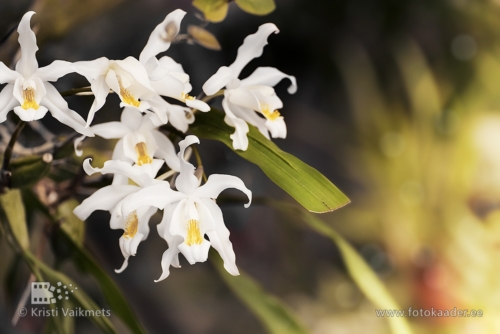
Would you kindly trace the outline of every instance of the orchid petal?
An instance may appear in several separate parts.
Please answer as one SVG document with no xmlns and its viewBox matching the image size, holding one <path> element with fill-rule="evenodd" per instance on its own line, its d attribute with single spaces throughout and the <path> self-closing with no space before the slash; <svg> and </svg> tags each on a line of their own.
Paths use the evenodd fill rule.
<svg viewBox="0 0 500 334">
<path fill-rule="evenodd" d="M 233 70 L 235 77 L 238 77 L 242 69 L 253 59 L 261 56 L 263 52 L 263 48 L 268 44 L 267 39 L 272 33 L 278 33 L 279 31 L 275 25 L 271 23 L 268 23 L 261 25 L 256 33 L 246 37 L 243 43 L 238 50 L 237 56 L 235 61 L 229 67 Z"/>
<path fill-rule="evenodd" d="M 140 243 L 143 236 L 141 233 L 137 233 L 132 239 L 128 239 L 122 236 L 119 240 L 119 244 L 122 254 L 124 257 L 124 261 L 122 265 L 119 269 L 115 269 L 115 272 L 118 274 L 123 272 L 128 266 L 128 261 L 130 256 L 135 256 L 139 243 Z"/>
<path fill-rule="evenodd" d="M 199 144 L 200 142 L 196 136 L 190 135 L 183 140 L 179 143 L 180 150 L 178 154 L 178 157 L 180 161 L 180 173 L 175 181 L 176 188 L 183 193 L 188 195 L 197 189 L 198 185 L 198 179 L 194 174 L 195 168 L 193 165 L 186 161 L 184 157 L 184 153 L 187 147 L 195 143 Z"/>
<path fill-rule="evenodd" d="M 138 163 L 139 155 L 137 149 L 137 145 L 140 143 L 145 143 L 145 153 L 149 158 L 153 157 L 158 147 L 152 134 L 148 131 L 149 132 L 130 132 L 126 134 L 123 138 L 123 151 L 126 157 L 137 163 Z"/>
<path fill-rule="evenodd" d="M 154 156 L 164 159 L 166 163 L 172 170 L 176 171 L 180 171 L 180 163 L 178 158 L 176 154 L 175 147 L 167 136 L 156 130 L 151 130 L 151 133 L 158 147 L 158 149 Z"/>
<path fill-rule="evenodd" d="M 178 249 L 178 245 L 183 242 L 183 238 L 178 236 L 172 236 L 169 231 L 172 216 L 177 204 L 170 204 L 165 207 L 161 223 L 157 225 L 158 234 L 167 242 L 169 249 L 173 253 L 168 259 L 168 265 L 166 268 L 168 277 L 169 266 L 171 265 L 180 269 L 180 265 L 178 255 L 179 251 Z M 162 277 L 158 281 L 162 279 L 166 278 L 165 273 L 164 262 L 162 258 L 162 265 L 163 271 Z"/>
<path fill-rule="evenodd" d="M 110 60 L 105 57 L 103 57 L 90 61 L 80 61 L 73 63 L 73 68 L 74 66 L 75 71 L 81 75 L 85 76 L 90 83 L 94 80 L 101 76 L 105 76 L 110 66 Z"/>
<path fill-rule="evenodd" d="M 112 139 L 121 138 L 125 136 L 130 130 L 121 122 L 114 121 L 110 122 L 94 125 L 90 128 L 94 134 L 106 139 Z"/>
<path fill-rule="evenodd" d="M 17 78 L 21 76 L 19 72 L 14 71 L 9 68 L 2 62 L 0 62 L 0 84 L 9 83 L 13 83 Z"/>
<path fill-rule="evenodd" d="M 157 93 L 156 96 L 149 100 L 148 101 L 149 104 L 155 115 L 156 116 L 150 118 L 153 122 L 154 123 L 158 123 L 154 125 L 160 126 L 168 123 L 169 119 L 167 116 L 167 109 L 171 107 L 171 105 L 160 97 Z"/>
<path fill-rule="evenodd" d="M 126 59 L 122 60 L 115 61 L 115 64 L 125 71 L 126 73 L 130 75 L 142 86 L 148 90 L 154 92 L 154 89 L 150 86 L 150 82 L 148 74 L 144 66 L 136 59 L 132 57 L 127 57 Z"/>
<path fill-rule="evenodd" d="M 288 94 L 294 94 L 297 90 L 297 85 L 295 77 L 286 74 L 272 67 L 258 67 L 251 75 L 241 81 L 241 86 L 249 86 L 262 85 L 274 87 L 277 84 L 282 80 L 286 78 L 292 82 L 288 88 Z"/>
<path fill-rule="evenodd" d="M 81 157 L 83 153 L 83 151 L 79 149 L 79 145 L 85 140 L 86 136 L 84 135 L 75 139 L 74 144 L 74 148 L 76 156 Z"/>
<path fill-rule="evenodd" d="M 47 95 L 45 97 L 40 103 L 49 109 L 53 117 L 57 119 L 58 121 L 71 127 L 76 131 L 82 134 L 90 137 L 94 136 L 93 132 L 88 128 L 86 127 L 86 123 L 84 119 L 77 113 L 69 108 L 67 103 L 62 97 L 52 84 L 45 82 L 45 87 L 47 91 Z"/>
<path fill-rule="evenodd" d="M 168 119 L 171 125 L 175 127 L 178 130 L 184 133 L 188 130 L 189 124 L 192 124 L 194 121 L 194 117 L 192 113 L 189 108 L 184 107 L 177 105 L 168 104 Z"/>
<path fill-rule="evenodd" d="M 260 110 L 260 105 L 259 101 L 255 95 L 248 89 L 241 88 L 237 89 L 228 90 L 226 94 L 228 102 L 239 106 L 253 110 Z"/>
<path fill-rule="evenodd" d="M 185 84 L 178 79 L 168 74 L 161 79 L 155 81 L 151 81 L 151 85 L 156 92 L 161 95 L 177 99 L 180 100 L 185 89 Z"/>
<path fill-rule="evenodd" d="M 180 25 L 182 20 L 186 13 L 184 10 L 177 9 L 166 16 L 163 22 L 156 26 L 150 36 L 146 45 L 142 51 L 139 57 L 140 62 L 145 65 L 149 59 L 157 55 L 158 53 L 166 51 L 170 46 L 171 42 L 180 30 Z M 173 35 L 168 35 L 169 29 L 173 26 Z"/>
<path fill-rule="evenodd" d="M 248 147 L 248 141 L 247 134 L 249 130 L 248 124 L 243 120 L 237 117 L 231 110 L 228 102 L 226 98 L 223 98 L 222 105 L 224 110 L 226 114 L 224 121 L 230 126 L 235 127 L 235 132 L 229 136 L 232 140 L 233 148 L 245 151 Z"/>
<path fill-rule="evenodd" d="M 19 106 L 13 108 L 13 110 L 19 118 L 23 121 L 28 122 L 38 120 L 44 117 L 48 111 L 47 107 L 41 106 L 37 109 L 29 108 L 31 109 L 25 109 Z"/>
<path fill-rule="evenodd" d="M 120 139 L 116 144 L 112 154 L 112 160 L 119 160 L 127 162 L 132 165 L 133 161 L 128 159 L 125 155 L 123 151 L 123 139 Z M 124 175 L 117 173 L 118 174 L 114 174 L 112 184 L 113 185 L 128 184 L 128 176 Z"/>
<path fill-rule="evenodd" d="M 95 168 L 91 166 L 90 161 L 93 159 L 88 158 L 83 161 L 83 168 L 85 172 L 89 175 L 96 173 L 106 174 L 113 173 L 113 174 L 118 173 L 126 176 L 137 184 L 141 185 L 143 180 L 140 176 L 142 175 L 141 170 L 138 170 L 128 163 L 123 161 L 118 160 L 114 160 L 106 161 L 102 168 Z"/>
<path fill-rule="evenodd" d="M 38 68 L 38 63 L 35 55 L 38 50 L 38 47 L 36 43 L 36 37 L 34 33 L 31 28 L 30 23 L 31 17 L 36 13 L 33 11 L 28 11 L 22 18 L 19 24 L 18 29 L 19 36 L 18 40 L 20 45 L 21 51 L 21 57 L 16 65 L 16 71 L 22 74 L 26 78 L 30 78 L 35 72 Z"/>
<path fill-rule="evenodd" d="M 217 198 L 220 193 L 224 190 L 229 188 L 233 188 L 237 189 L 241 191 L 247 195 L 249 202 L 244 206 L 247 208 L 250 206 L 252 198 L 252 192 L 246 187 L 241 179 L 235 176 L 227 175 L 215 174 L 211 174 L 206 183 L 197 189 L 193 192 L 192 196 L 200 198 L 209 198 L 213 199 Z"/>
<path fill-rule="evenodd" d="M 96 191 L 96 192 L 86 199 L 78 206 L 74 209 L 74 213 L 79 219 L 84 220 L 88 218 L 93 211 L 100 210 L 106 210 L 108 211 L 116 205 L 120 201 L 128 195 L 140 189 L 139 187 L 130 185 L 110 185 L 112 186 L 107 186 Z"/>
<path fill-rule="evenodd" d="M 235 116 L 242 119 L 248 123 L 254 126 L 268 139 L 270 139 L 269 132 L 265 124 L 266 123 L 266 119 L 259 116 L 254 110 L 246 108 L 233 104 L 231 106 L 231 110 Z"/>
<path fill-rule="evenodd" d="M 159 59 L 159 64 L 163 67 L 171 72 L 176 72 L 184 74 L 187 78 L 187 80 L 182 80 L 183 82 L 185 81 L 189 81 L 189 76 L 185 73 L 183 68 L 181 64 L 176 62 L 175 60 L 170 57 L 166 56 L 164 56 Z"/>
<path fill-rule="evenodd" d="M 12 84 L 7 84 L 4 88 L 0 93 L 0 123 L 5 121 L 8 113 L 9 112 L 15 107 L 19 105 L 19 101 L 13 97 L 14 85 Z"/>
<path fill-rule="evenodd" d="M 213 95 L 223 88 L 229 83 L 233 80 L 237 78 L 237 76 L 234 71 L 235 70 L 225 66 L 221 66 L 215 74 L 210 77 L 204 84 L 202 88 L 205 94 L 209 96 Z"/>
<path fill-rule="evenodd" d="M 126 215 L 138 208 L 145 205 L 153 206 L 157 208 L 161 209 L 165 208 L 168 204 L 174 203 L 186 198 L 186 195 L 177 191 L 172 190 L 168 182 L 161 182 L 156 184 L 146 187 L 134 194 L 123 203 L 123 215 Z"/>
<path fill-rule="evenodd" d="M 121 115 L 120 119 L 123 124 L 129 129 L 134 131 L 138 129 L 142 123 L 143 117 L 143 115 L 136 110 L 132 108 L 124 108 Z"/>
<path fill-rule="evenodd" d="M 223 216 L 220 208 L 213 200 L 202 198 L 201 201 L 209 211 L 215 223 L 215 230 L 207 232 L 207 234 L 210 240 L 212 247 L 217 250 L 224 262 L 224 267 L 231 275 L 235 276 L 239 275 L 239 272 L 235 262 L 236 259 L 232 244 L 229 239 L 230 233 L 224 223 Z"/>
<path fill-rule="evenodd" d="M 186 241 L 188 231 L 187 222 L 191 220 L 197 221 L 199 225 L 198 227 L 201 236 L 205 235 L 208 231 L 212 231 L 216 228 L 214 220 L 210 212 L 204 204 L 194 197 L 189 197 L 184 200 L 181 200 L 174 211 L 171 224 L 168 232 L 173 236 L 177 235 L 182 236 Z"/>
<path fill-rule="evenodd" d="M 91 82 L 91 89 L 93 93 L 95 98 L 87 116 L 87 127 L 92 123 L 95 113 L 105 104 L 107 96 L 108 96 L 110 88 L 107 84 L 105 80 L 105 76 L 100 76 Z"/>
<path fill-rule="evenodd" d="M 271 133 L 272 138 L 286 138 L 287 134 L 287 130 L 286 125 L 284 121 L 284 118 L 280 116 L 276 119 L 272 121 L 270 120 L 266 120 L 265 124 Z"/>
<path fill-rule="evenodd" d="M 207 231 L 206 223 L 208 223 L 210 227 L 215 228 L 213 220 L 209 213 L 208 216 L 210 221 L 201 222 L 198 210 L 202 208 L 198 205 L 198 209 L 197 209 L 192 199 L 188 198 L 188 199 L 183 200 L 178 204 L 173 213 L 169 231 L 172 236 L 178 235 L 184 237 L 184 242 L 178 247 L 190 264 L 193 264 L 197 262 L 205 262 L 208 257 L 208 251 L 210 247 L 210 242 L 203 238 L 204 235 Z M 187 222 L 190 220 L 195 220 L 199 225 L 199 231 L 198 232 L 203 239 L 200 245 L 197 243 L 189 245 L 185 242 L 188 240 L 188 235 Z"/>
<path fill-rule="evenodd" d="M 70 73 L 76 72 L 72 63 L 65 61 L 57 60 L 44 67 L 37 69 L 34 75 L 38 77 L 44 81 L 56 81 L 60 78 Z"/>
<path fill-rule="evenodd" d="M 199 110 L 203 112 L 207 112 L 210 111 L 210 106 L 206 103 L 203 101 L 196 99 L 191 100 L 187 99 L 185 103 L 186 103 L 186 105 L 192 108 Z"/>
<path fill-rule="evenodd" d="M 163 239 L 167 240 L 168 248 L 163 254 L 161 262 L 162 269 L 162 273 L 161 277 L 157 280 L 155 282 L 161 281 L 165 279 L 169 276 L 170 272 L 170 266 L 180 268 L 179 260 L 178 256 L 179 252 L 178 246 L 183 242 L 183 238 L 179 236 L 171 236 L 168 231 L 172 216 L 175 207 L 174 205 L 170 205 L 165 208 L 164 215 L 162 221 L 158 226 L 158 232 Z"/>
</svg>

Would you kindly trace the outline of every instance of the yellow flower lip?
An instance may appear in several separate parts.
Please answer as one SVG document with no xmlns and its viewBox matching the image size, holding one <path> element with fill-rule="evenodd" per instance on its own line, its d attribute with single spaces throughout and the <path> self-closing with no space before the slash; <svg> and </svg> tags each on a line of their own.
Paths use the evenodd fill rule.
<svg viewBox="0 0 500 334">
<path fill-rule="evenodd" d="M 38 103 L 35 100 L 35 89 L 31 87 L 27 87 L 26 89 L 23 89 L 23 95 L 24 101 L 21 107 L 26 110 L 31 109 L 35 109 L 36 111 L 39 107 Z"/>
<path fill-rule="evenodd" d="M 138 155 L 137 164 L 140 166 L 147 164 L 152 164 L 153 160 L 148 154 L 147 147 L 145 142 L 140 142 L 135 145 L 135 149 Z"/>
<path fill-rule="evenodd" d="M 197 245 L 203 244 L 202 243 L 204 239 L 201 235 L 201 234 L 199 226 L 199 221 L 198 221 L 194 219 L 190 219 L 187 224 L 187 236 L 185 242 L 188 246 Z"/>
<path fill-rule="evenodd" d="M 140 101 L 133 96 L 125 87 L 124 89 L 120 76 L 117 75 L 117 80 L 119 85 L 120 91 L 120 95 L 123 101 L 124 102 L 135 107 L 139 107 L 140 105 Z"/>
<path fill-rule="evenodd" d="M 183 93 L 182 92 L 181 97 L 182 102 L 186 102 L 186 100 L 193 100 L 197 99 L 193 96 L 187 94 L 187 93 Z"/>
<path fill-rule="evenodd" d="M 123 236 L 124 237 L 128 239 L 132 238 L 137 234 L 138 230 L 138 219 L 136 211 L 133 211 L 127 216 L 125 224 L 125 228 Z"/>
<path fill-rule="evenodd" d="M 263 115 L 269 120 L 273 121 L 280 117 L 280 114 L 278 110 L 270 111 L 268 106 L 266 105 L 260 107 Z"/>
</svg>

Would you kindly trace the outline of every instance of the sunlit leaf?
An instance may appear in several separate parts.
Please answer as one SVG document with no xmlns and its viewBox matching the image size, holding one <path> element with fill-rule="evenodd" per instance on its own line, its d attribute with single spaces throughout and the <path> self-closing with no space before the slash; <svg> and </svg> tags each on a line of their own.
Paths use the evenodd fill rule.
<svg viewBox="0 0 500 334">
<path fill-rule="evenodd" d="M 193 0 L 193 6 L 200 10 L 205 16 L 208 21 L 215 22 L 220 22 L 224 20 L 227 14 L 228 8 L 228 0 Z"/>
<path fill-rule="evenodd" d="M 267 329 L 269 333 L 276 334 L 303 334 L 308 332 L 283 302 L 282 303 L 279 299 L 263 290 L 261 286 L 248 275 L 240 270 L 240 276 L 233 276 L 227 273 L 220 258 L 212 253 L 210 257 L 222 279 L 227 285 L 256 316 Z"/>
<path fill-rule="evenodd" d="M 189 25 L 188 28 L 188 34 L 193 38 L 195 42 L 206 48 L 214 50 L 221 50 L 221 46 L 214 35 L 205 29 L 201 27 L 193 25 Z"/>
<path fill-rule="evenodd" d="M 236 4 L 243 10 L 251 14 L 258 15 L 266 15 L 272 12 L 276 8 L 274 0 L 235 0 Z"/>
<path fill-rule="evenodd" d="M 349 203 L 349 199 L 331 182 L 317 170 L 306 164 L 294 156 L 281 150 L 271 141 L 266 138 L 254 127 L 249 125 L 250 130 L 248 134 L 249 144 L 247 151 L 236 150 L 235 152 L 245 159 L 259 166 L 270 179 L 289 194 L 309 211 L 320 213 L 333 211 Z M 213 110 L 207 113 L 200 113 L 196 115 L 196 121 L 190 128 L 195 135 L 202 138 L 217 140 L 232 148 L 232 141 L 229 136 L 235 129 L 225 124 L 223 112 Z"/>
<path fill-rule="evenodd" d="M 0 203 L 5 220 L 8 224 L 11 232 L 21 248 L 24 250 L 29 250 L 29 236 L 26 221 L 25 209 L 23 204 L 20 190 L 13 189 L 6 192 L 6 193 L 0 196 Z"/>
<path fill-rule="evenodd" d="M 31 156 L 19 159 L 12 160 L 10 164 L 10 169 L 12 173 L 11 180 L 12 188 L 19 188 L 33 185 L 36 183 L 48 174 L 50 170 L 52 158 L 50 154 L 43 156 Z"/>
<path fill-rule="evenodd" d="M 401 309 L 376 274 L 358 253 L 342 236 L 320 219 L 314 215 L 307 212 L 294 205 L 282 202 L 270 201 L 269 203 L 286 215 L 293 219 L 301 219 L 311 228 L 320 234 L 329 238 L 336 244 L 340 251 L 346 267 L 349 274 L 359 288 L 370 301 L 380 309 Z M 406 319 L 402 317 L 387 317 L 393 334 L 411 334 L 412 331 Z"/>
</svg>

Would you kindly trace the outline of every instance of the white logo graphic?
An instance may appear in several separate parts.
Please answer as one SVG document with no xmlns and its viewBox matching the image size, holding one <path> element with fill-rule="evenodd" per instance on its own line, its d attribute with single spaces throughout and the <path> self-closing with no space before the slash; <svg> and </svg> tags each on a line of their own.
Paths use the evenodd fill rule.
<svg viewBox="0 0 500 334">
<path fill-rule="evenodd" d="M 71 284 L 63 286 L 61 282 L 57 282 L 57 289 L 48 282 L 31 282 L 31 304 L 53 304 L 57 302 L 56 298 L 61 301 L 64 297 L 67 301 L 69 298 L 69 292 L 73 293 L 73 291 L 79 289 Z M 56 294 L 56 296 L 53 295 Z"/>
</svg>

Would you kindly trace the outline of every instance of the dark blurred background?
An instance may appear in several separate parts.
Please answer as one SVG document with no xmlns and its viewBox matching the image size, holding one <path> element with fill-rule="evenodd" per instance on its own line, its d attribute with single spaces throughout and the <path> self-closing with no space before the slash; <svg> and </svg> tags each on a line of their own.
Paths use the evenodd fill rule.
<svg viewBox="0 0 500 334">
<path fill-rule="evenodd" d="M 271 36 L 262 57 L 251 62 L 241 74 L 244 78 L 258 66 L 272 66 L 298 78 L 298 93 L 288 96 L 286 82 L 275 88 L 285 104 L 282 113 L 288 126 L 288 138 L 274 141 L 281 147 L 319 170 L 348 195 L 353 203 L 333 213 L 320 216 L 349 240 L 384 281 L 402 307 L 484 309 L 483 319 L 409 318 L 417 333 L 500 333 L 499 277 L 500 169 L 500 91 L 498 83 L 500 72 L 500 4 L 499 0 L 387 1 L 350 0 L 276 0 L 277 10 L 264 17 L 249 15 L 232 3 L 225 21 L 207 26 L 223 47 L 219 52 L 184 43 L 175 44 L 165 53 L 181 64 L 191 77 L 194 96 L 201 92 L 201 86 L 220 66 L 232 63 L 244 38 L 265 22 L 275 22 L 281 33 Z M 237 266 L 258 280 L 266 289 L 284 299 L 313 333 L 389 333 L 386 319 L 375 317 L 374 306 L 368 302 L 347 275 L 334 243 L 306 229 L 287 224 L 285 218 L 270 208 L 255 204 L 249 209 L 227 204 L 222 207 L 237 257 Z M 153 218 L 149 239 L 142 243 L 126 271 L 119 275 L 112 271 L 123 263 L 118 243 L 121 232 L 109 230 L 109 214 L 101 212 L 93 214 L 86 224 L 86 244 L 116 280 L 150 333 L 261 333 L 265 329 L 225 287 L 210 263 L 190 265 L 182 259 L 183 269 L 172 269 L 170 277 L 159 283 L 152 282 L 161 275 L 160 259 L 167 244 L 157 235 L 155 225 L 160 217 Z M 191 1 L 145 0 L 77 1 L 50 0 L 38 1 L 0 0 L 0 36 L 6 36 L 30 7 L 37 10 L 34 27 L 38 30 L 38 61 L 42 67 L 57 59 L 70 61 L 89 60 L 104 56 L 114 60 L 139 55 L 153 28 L 177 7 L 188 12 L 181 27 L 198 23 Z M 240 176 L 255 195 L 290 200 L 286 194 L 265 177 L 263 173 L 218 142 L 202 141 L 199 147 L 207 174 L 224 173 Z M 93 124 L 119 119 L 118 99 L 111 95 L 105 107 L 97 113 Z M 15 293 L 3 291 L 2 322 L 5 329 L 23 285 Z M 88 86 L 84 78 L 71 74 L 56 83 L 59 90 Z M 85 117 L 93 97 L 69 97 L 69 105 Z M 1 61 L 12 60 L 15 38 L 0 49 Z M 83 276 L 78 282 L 99 299 L 95 283 Z M 55 133 L 70 131 L 46 117 L 44 124 Z M 16 330 L 32 334 L 37 327 L 21 319 Z M 93 326 L 84 319 L 76 333 L 93 332 Z M 68 265 L 64 269 L 78 279 L 78 270 Z M 1 264 L 2 274 L 13 259 L 11 255 Z"/>
</svg>

